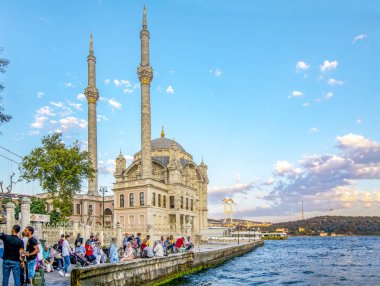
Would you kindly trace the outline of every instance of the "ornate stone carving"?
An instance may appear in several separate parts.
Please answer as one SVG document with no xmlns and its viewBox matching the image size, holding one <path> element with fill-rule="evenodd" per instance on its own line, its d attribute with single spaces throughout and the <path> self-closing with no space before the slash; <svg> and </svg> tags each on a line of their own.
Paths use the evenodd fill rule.
<svg viewBox="0 0 380 286">
<path fill-rule="evenodd" d="M 149 66 L 139 66 L 138 69 L 137 73 L 140 80 L 141 84 L 150 84 L 150 83 L 153 78 L 153 69 Z"/>
</svg>

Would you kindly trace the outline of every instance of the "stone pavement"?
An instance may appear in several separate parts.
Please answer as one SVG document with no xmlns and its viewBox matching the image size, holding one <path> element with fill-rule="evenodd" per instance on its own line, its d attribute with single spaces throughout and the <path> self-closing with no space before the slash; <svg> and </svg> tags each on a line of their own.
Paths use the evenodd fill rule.
<svg viewBox="0 0 380 286">
<path fill-rule="evenodd" d="M 46 273 L 45 271 L 45 285 L 50 286 L 66 286 L 70 285 L 70 277 L 63 277 L 57 272 L 59 271 L 53 271 L 55 272 Z M 0 275 L 1 279 L 0 283 L 2 283 L 2 278 L 3 276 L 2 271 L 3 273 L 2 268 L 3 261 L 4 260 L 0 259 Z M 10 286 L 14 286 L 13 274 L 11 273 L 9 284 Z M 69 271 L 71 271 L 73 265 L 72 264 L 69 268 Z"/>
</svg>

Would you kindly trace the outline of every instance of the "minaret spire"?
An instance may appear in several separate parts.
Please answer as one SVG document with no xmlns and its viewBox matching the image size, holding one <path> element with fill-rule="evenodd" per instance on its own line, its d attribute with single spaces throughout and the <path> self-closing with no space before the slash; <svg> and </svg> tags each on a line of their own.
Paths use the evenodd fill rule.
<svg viewBox="0 0 380 286">
<path fill-rule="evenodd" d="M 150 83 L 153 77 L 153 71 L 149 64 L 149 33 L 147 29 L 146 13 L 146 9 L 144 5 L 143 20 L 143 25 L 142 29 L 140 33 L 141 43 L 141 62 L 137 72 L 141 85 L 141 161 L 142 179 L 152 178 L 151 144 L 151 119 L 150 96 Z"/>
<path fill-rule="evenodd" d="M 143 30 L 147 30 L 147 26 L 146 13 L 146 8 L 144 3 L 143 17 L 143 21 L 142 26 Z"/>
<path fill-rule="evenodd" d="M 90 44 L 89 51 L 90 55 L 93 55 L 93 40 L 92 33 L 90 33 Z"/>
<path fill-rule="evenodd" d="M 96 63 L 96 59 L 94 55 L 92 32 L 90 35 L 90 39 L 89 54 L 87 58 L 88 66 L 88 85 L 85 90 L 85 94 L 88 102 L 88 150 L 91 161 L 93 167 L 96 171 L 94 179 L 88 181 L 88 195 L 99 195 L 98 191 L 97 152 L 97 133 L 96 106 L 99 95 L 98 89 L 96 87 L 96 72 L 95 67 Z"/>
</svg>

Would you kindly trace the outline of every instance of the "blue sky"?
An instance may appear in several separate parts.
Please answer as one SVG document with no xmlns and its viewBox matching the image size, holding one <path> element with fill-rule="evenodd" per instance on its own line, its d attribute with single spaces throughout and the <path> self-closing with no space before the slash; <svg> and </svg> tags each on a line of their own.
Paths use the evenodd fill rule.
<svg viewBox="0 0 380 286">
<path fill-rule="evenodd" d="M 377 1 L 327 1 L 147 1 L 148 28 L 151 35 L 150 48 L 154 77 L 151 88 L 152 112 L 152 138 L 159 137 L 162 124 L 167 137 L 174 138 L 199 162 L 203 157 L 209 168 L 210 186 L 210 216 L 218 217 L 221 213 L 221 198 L 232 195 L 236 203 L 237 216 L 276 221 L 300 217 L 300 201 L 304 201 L 307 216 L 326 214 L 378 215 L 380 164 L 376 159 L 380 149 L 379 123 L 380 7 Z M 41 137 L 55 130 L 62 130 L 66 143 L 78 138 L 85 145 L 87 141 L 87 109 L 81 95 L 87 83 L 87 62 L 89 34 L 93 32 L 95 55 L 97 59 L 97 84 L 102 100 L 98 102 L 98 148 L 101 167 L 100 185 L 112 186 L 112 161 L 121 149 L 128 158 L 140 149 L 140 92 L 136 70 L 140 60 L 140 28 L 144 1 L 2 1 L 0 12 L 0 45 L 5 50 L 0 54 L 11 62 L 7 71 L 0 79 L 6 87 L 2 94 L 4 107 L 13 117 L 11 122 L 1 126 L 0 145 L 24 156 L 40 143 Z M 0 157 L 0 177 L 6 179 L 10 172 L 18 170 L 16 164 Z M 15 188 L 17 192 L 36 193 L 39 185 L 19 183 Z M 19 160 L 3 149 L 0 154 Z"/>
</svg>

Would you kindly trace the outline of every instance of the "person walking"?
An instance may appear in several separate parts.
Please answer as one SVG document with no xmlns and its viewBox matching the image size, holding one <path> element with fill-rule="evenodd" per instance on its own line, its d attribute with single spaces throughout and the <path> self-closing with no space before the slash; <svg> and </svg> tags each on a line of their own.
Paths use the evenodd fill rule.
<svg viewBox="0 0 380 286">
<path fill-rule="evenodd" d="M 68 240 L 70 237 L 70 235 L 66 235 L 62 243 L 62 256 L 64 260 L 64 263 L 63 270 L 60 270 L 59 273 L 62 276 L 67 277 L 71 275 L 68 272 L 68 268 L 70 264 L 70 256 L 71 250 L 69 245 Z"/>
<path fill-rule="evenodd" d="M 15 286 L 21 286 L 20 279 L 20 266 L 24 268 L 24 262 L 20 262 L 20 253 L 24 253 L 24 248 L 23 241 L 17 236 L 20 231 L 20 225 L 14 225 L 12 229 L 11 235 L 7 235 L 3 233 L 0 235 L 0 239 L 4 242 L 3 265 L 3 278 L 2 280 L 3 286 L 8 286 L 11 269 L 13 273 L 14 283 Z"/>
<path fill-rule="evenodd" d="M 27 267 L 22 267 L 20 273 L 20 281 L 21 285 L 25 285 L 26 283 L 27 272 L 26 274 L 25 272 L 27 271 Z M 24 245 L 24 249 L 26 252 L 27 241 L 28 243 L 28 238 L 26 236 L 24 231 L 22 231 L 21 239 L 22 239 Z M 25 261 L 25 257 L 23 254 L 22 257 Z"/>
<path fill-rule="evenodd" d="M 27 284 L 31 284 L 34 277 L 37 263 L 37 254 L 39 253 L 39 249 L 37 239 L 33 236 L 34 232 L 34 228 L 31 226 L 27 226 L 24 231 L 26 236 L 28 239 L 25 256 L 26 256 L 27 264 L 27 273 L 28 271 L 27 280 Z"/>
</svg>

